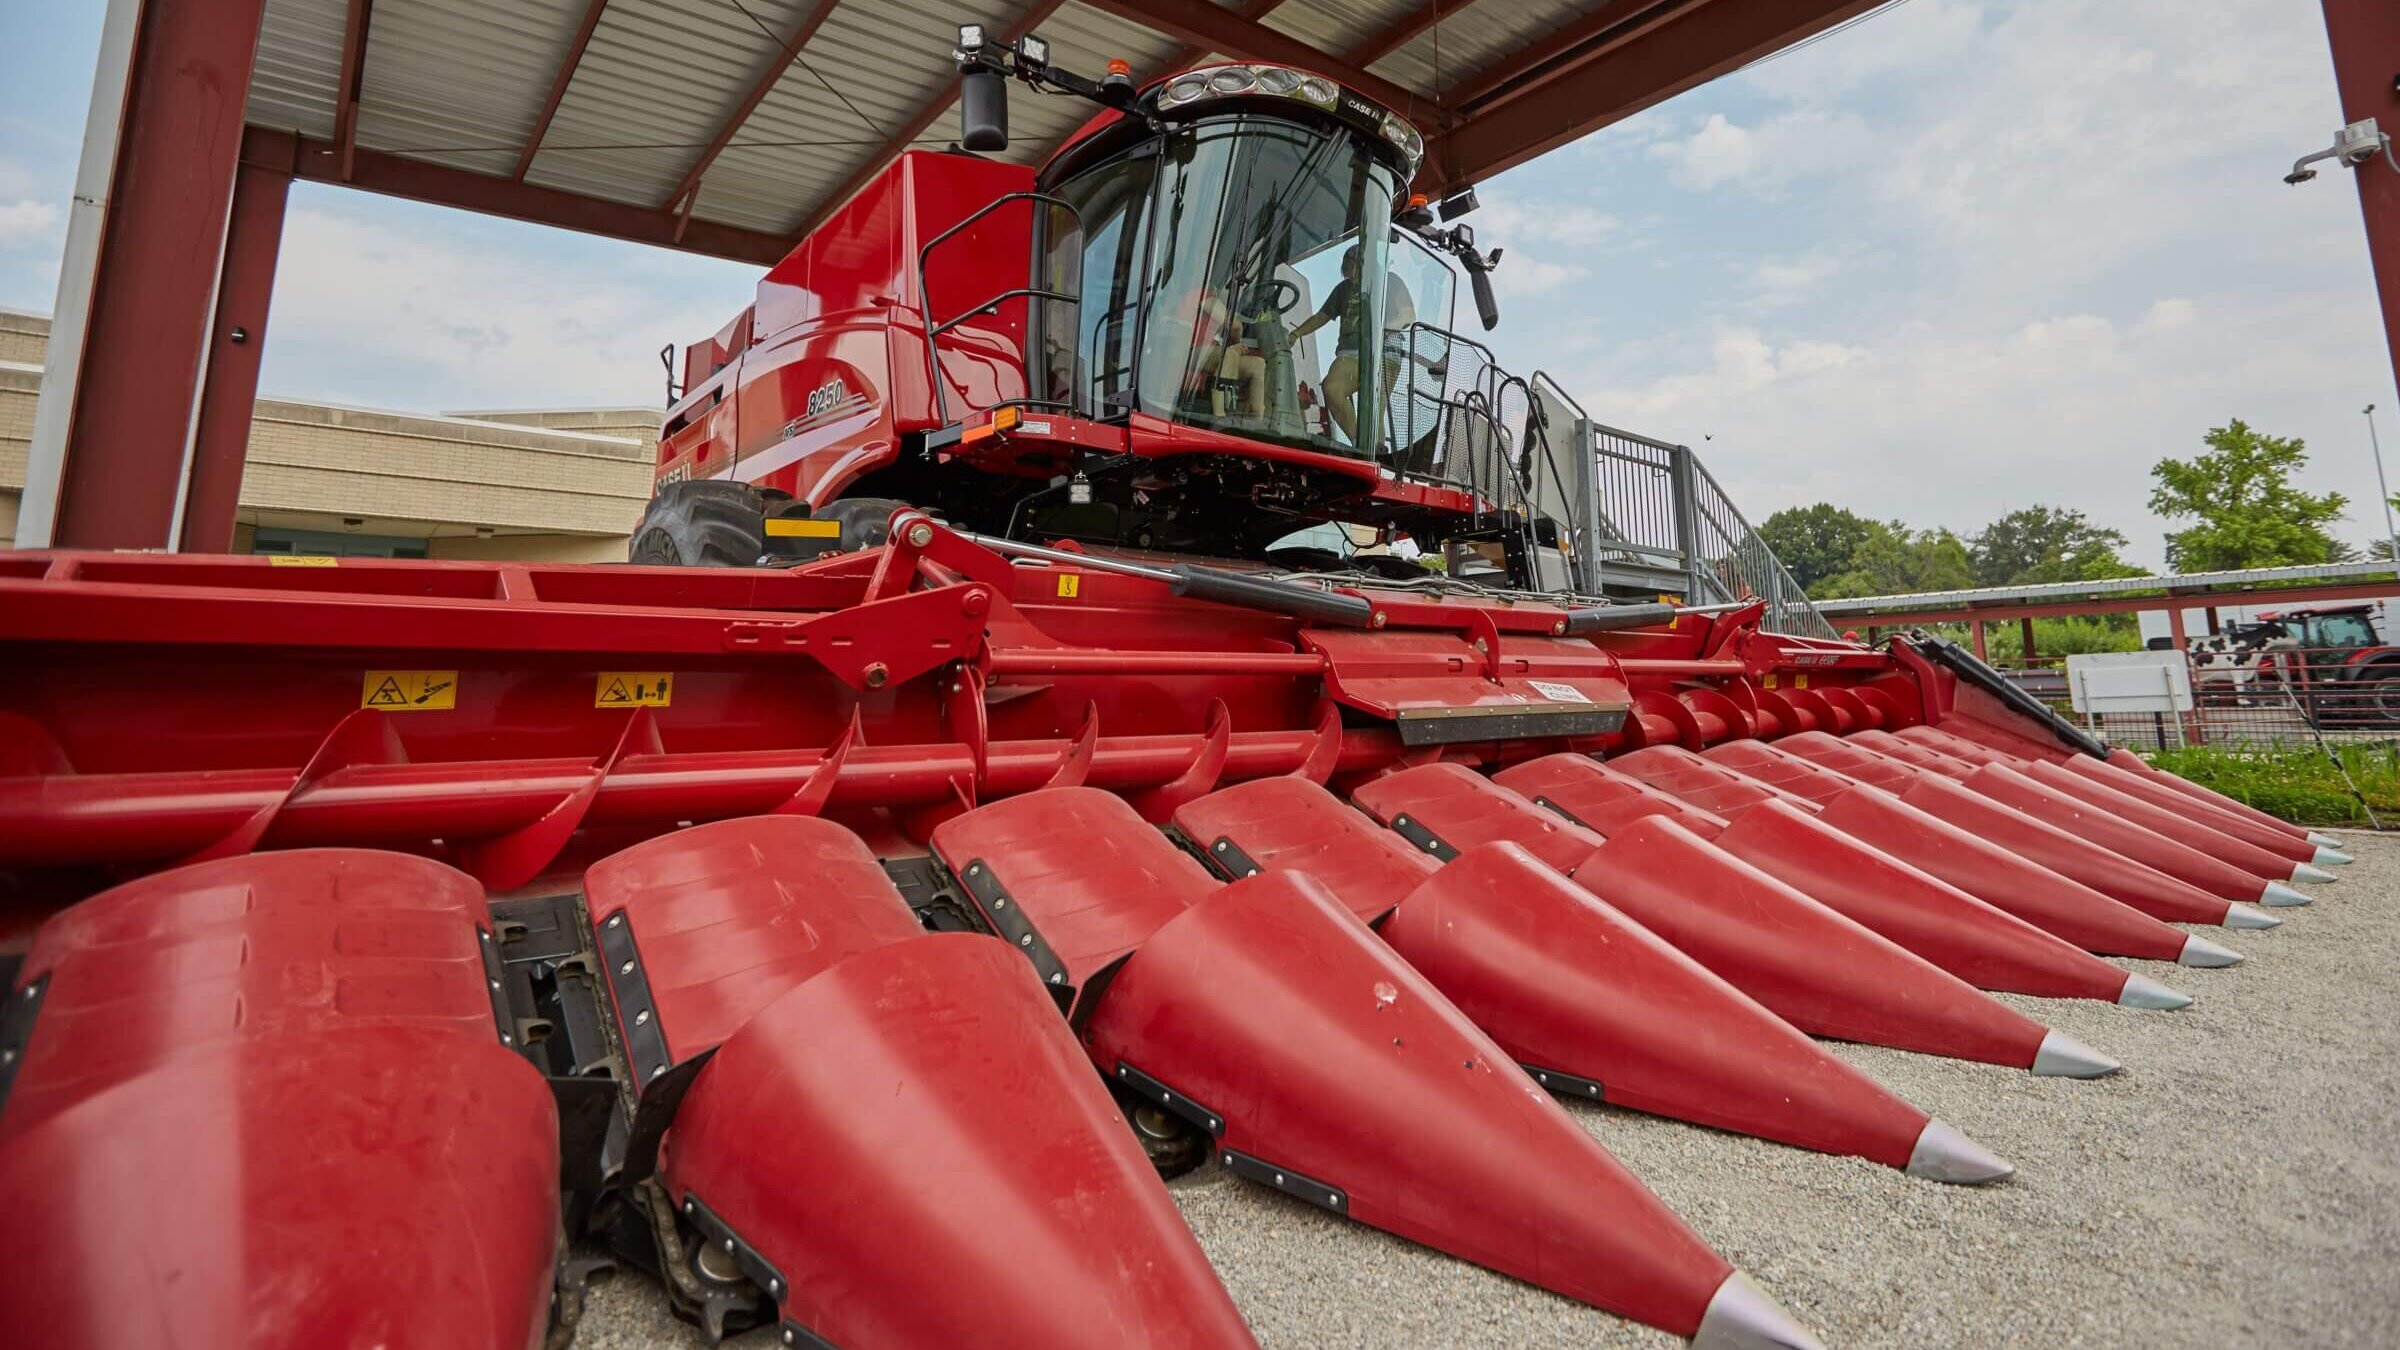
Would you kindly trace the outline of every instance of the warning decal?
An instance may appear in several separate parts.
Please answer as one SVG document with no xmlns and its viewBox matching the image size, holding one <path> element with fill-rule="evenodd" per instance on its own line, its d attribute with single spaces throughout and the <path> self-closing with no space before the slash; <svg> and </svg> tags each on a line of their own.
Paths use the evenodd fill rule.
<svg viewBox="0 0 2400 1350">
<path fill-rule="evenodd" d="M 1575 687 L 1567 684 L 1536 680 L 1527 680 L 1526 684 L 1551 702 L 1590 703 L 1590 699 Z"/>
<path fill-rule="evenodd" d="M 1062 598 L 1079 598 L 1080 574 L 1072 573 L 1062 573 L 1057 578 L 1057 597 Z"/>
<path fill-rule="evenodd" d="M 454 709 L 457 686 L 457 671 L 367 671 L 363 678 L 361 706 L 389 712 L 447 710 Z"/>
<path fill-rule="evenodd" d="M 632 672 L 602 671 L 596 678 L 594 707 L 602 708 L 665 707 L 671 703 L 673 673 L 656 671 Z"/>
</svg>

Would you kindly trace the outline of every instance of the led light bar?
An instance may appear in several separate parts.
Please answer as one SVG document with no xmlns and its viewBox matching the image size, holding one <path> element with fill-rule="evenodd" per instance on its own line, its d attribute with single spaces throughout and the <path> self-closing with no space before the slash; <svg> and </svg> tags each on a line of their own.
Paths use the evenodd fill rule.
<svg viewBox="0 0 2400 1350">
<path fill-rule="evenodd" d="M 1343 91 L 1328 79 L 1287 66 L 1263 64 L 1234 64 L 1202 68 L 1174 77 L 1156 96 L 1155 108 L 1162 113 L 1183 111 L 1210 100 L 1241 96 L 1267 96 L 1293 99 L 1330 112 L 1343 112 Z M 1375 108 L 1354 94 L 1349 99 L 1351 108 L 1366 113 L 1392 145 L 1401 152 L 1413 170 L 1424 154 L 1424 140 L 1418 131 L 1397 113 Z"/>
</svg>

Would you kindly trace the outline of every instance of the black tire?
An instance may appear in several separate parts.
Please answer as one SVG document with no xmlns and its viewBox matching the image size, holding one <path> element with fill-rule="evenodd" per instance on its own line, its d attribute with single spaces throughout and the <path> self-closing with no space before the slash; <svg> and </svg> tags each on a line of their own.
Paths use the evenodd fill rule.
<svg viewBox="0 0 2400 1350">
<path fill-rule="evenodd" d="M 719 480 L 676 482 L 658 490 L 629 544 L 629 560 L 635 564 L 681 566 L 756 567 L 765 551 L 764 534 L 765 495 L 748 484 Z"/>
<path fill-rule="evenodd" d="M 2360 673 L 2353 683 L 2359 689 L 2360 720 L 2364 725 L 2388 727 L 2400 726 L 2400 663 L 2378 662 Z"/>
<path fill-rule="evenodd" d="M 880 546 L 887 541 L 889 519 L 893 512 L 909 504 L 896 499 L 861 497 L 838 499 L 813 513 L 813 518 L 838 520 L 841 524 L 841 546 L 844 551 Z"/>
</svg>

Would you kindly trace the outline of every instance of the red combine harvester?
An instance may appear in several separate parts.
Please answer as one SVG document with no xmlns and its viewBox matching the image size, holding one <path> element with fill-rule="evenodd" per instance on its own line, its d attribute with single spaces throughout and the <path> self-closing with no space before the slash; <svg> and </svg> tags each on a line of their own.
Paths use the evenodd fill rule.
<svg viewBox="0 0 2400 1350">
<path fill-rule="evenodd" d="M 1395 114 L 1302 70 L 1219 65 L 1138 90 L 1120 72 L 1089 82 L 967 33 L 960 50 L 969 149 L 998 148 L 1008 79 L 1095 98 L 1105 110 L 1037 174 L 967 155 L 908 155 L 765 277 L 756 308 L 688 361 L 634 561 L 739 567 L 582 567 L 51 553 L 0 554 L 0 952 L 0 1181 L 27 1221 L 0 1253 L 0 1340 L 30 1345 L 530 1347 L 571 1337 L 593 1251 L 645 1267 L 713 1335 L 761 1325 L 808 1347 L 1248 1347 L 1254 1342 L 1158 1179 L 1203 1164 L 1713 1348 L 1817 1344 L 1602 1149 L 1554 1098 L 1605 1101 L 1960 1184 L 2000 1181 L 2010 1164 L 1830 1055 L 1811 1036 L 1863 1041 L 2039 1074 L 2094 1077 L 2118 1066 L 1986 991 L 2174 1008 L 2190 1000 L 2102 955 L 2222 967 L 2240 958 L 2174 923 L 2263 927 L 2339 854 L 2303 832 L 2109 751 L 1938 639 L 1876 649 L 1767 630 L 1762 600 L 1686 608 L 1609 601 L 1560 403 L 1426 320 L 1435 251 L 1463 264 L 1489 319 L 1488 256 L 1404 198 L 1421 142 Z M 1442 554 L 1442 572 L 1363 545 L 1401 535 Z"/>
</svg>

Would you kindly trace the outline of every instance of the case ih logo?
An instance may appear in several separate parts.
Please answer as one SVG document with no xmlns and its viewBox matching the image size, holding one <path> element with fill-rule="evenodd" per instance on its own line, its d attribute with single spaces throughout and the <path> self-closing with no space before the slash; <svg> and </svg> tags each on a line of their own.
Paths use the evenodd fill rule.
<svg viewBox="0 0 2400 1350">
<path fill-rule="evenodd" d="M 1343 104 L 1355 113 L 1372 121 L 1379 121 L 1383 111 L 1375 105 L 1363 99 L 1345 92 L 1343 99 Z"/>
<path fill-rule="evenodd" d="M 847 395 L 847 389 L 838 377 L 822 385 L 810 393 L 807 403 L 807 414 L 812 417 L 828 411 L 843 402 Z"/>
</svg>

